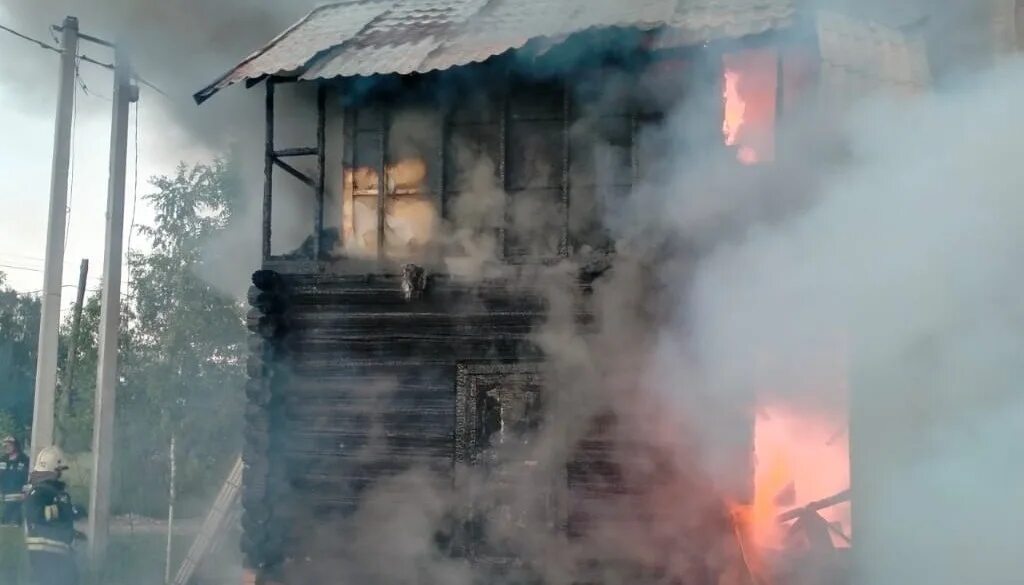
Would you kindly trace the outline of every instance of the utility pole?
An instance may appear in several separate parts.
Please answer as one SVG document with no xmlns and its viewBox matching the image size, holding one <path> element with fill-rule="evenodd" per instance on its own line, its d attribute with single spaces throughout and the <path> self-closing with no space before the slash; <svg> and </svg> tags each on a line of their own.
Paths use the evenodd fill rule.
<svg viewBox="0 0 1024 585">
<path fill-rule="evenodd" d="M 132 82 L 132 72 L 124 47 L 118 44 L 115 48 L 114 81 L 106 232 L 104 256 L 103 288 L 101 305 L 93 446 L 94 463 L 91 484 L 88 531 L 90 556 L 95 568 L 102 567 L 109 535 L 110 497 L 113 456 L 114 424 L 118 361 L 118 348 L 120 317 L 120 291 L 125 199 L 125 177 L 127 150 L 129 107 L 138 97 L 138 89 Z"/>
<path fill-rule="evenodd" d="M 175 512 L 174 512 L 176 497 L 176 453 L 175 436 L 172 432 L 170 443 L 169 454 L 169 492 L 168 515 L 168 529 L 165 556 L 165 566 L 164 585 L 171 585 L 171 563 Z"/>
<path fill-rule="evenodd" d="M 75 307 L 74 305 L 71 335 L 68 345 L 68 351 L 66 360 L 63 398 L 61 412 L 62 418 L 68 416 L 75 408 L 74 385 L 74 371 L 76 363 L 77 343 L 79 334 L 89 267 L 89 259 L 81 259 L 80 272 Z M 59 425 L 58 429 L 64 429 L 63 425 Z"/>
<path fill-rule="evenodd" d="M 52 165 L 43 288 L 31 439 L 31 456 L 33 460 L 41 449 L 53 444 L 55 400 L 57 376 L 58 329 L 59 325 L 66 222 L 72 123 L 75 94 L 75 80 L 78 43 L 78 20 L 69 16 L 64 19 L 62 30 L 60 77 Z"/>
</svg>

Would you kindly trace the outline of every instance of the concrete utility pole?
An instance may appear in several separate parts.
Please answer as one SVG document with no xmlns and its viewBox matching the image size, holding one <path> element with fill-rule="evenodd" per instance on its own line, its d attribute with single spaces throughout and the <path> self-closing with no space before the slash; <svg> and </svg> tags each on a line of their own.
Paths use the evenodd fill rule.
<svg viewBox="0 0 1024 585">
<path fill-rule="evenodd" d="M 51 178 L 43 290 L 37 359 L 31 444 L 31 456 L 33 460 L 41 449 L 53 444 L 55 400 L 57 376 L 58 329 L 59 325 L 65 237 L 73 107 L 75 96 L 75 80 L 78 43 L 78 20 L 69 16 L 63 22 L 61 46 L 61 63 Z"/>
<path fill-rule="evenodd" d="M 106 551 L 109 532 L 111 475 L 113 458 L 114 423 L 118 362 L 118 348 L 120 316 L 120 291 L 125 199 L 125 177 L 127 150 L 129 107 L 138 97 L 138 89 L 132 82 L 132 74 L 128 58 L 122 45 L 115 46 L 114 84 L 106 234 L 105 240 L 103 286 L 101 306 L 93 445 L 94 462 L 91 485 L 88 530 L 90 554 L 94 567 L 101 567 Z"/>
</svg>

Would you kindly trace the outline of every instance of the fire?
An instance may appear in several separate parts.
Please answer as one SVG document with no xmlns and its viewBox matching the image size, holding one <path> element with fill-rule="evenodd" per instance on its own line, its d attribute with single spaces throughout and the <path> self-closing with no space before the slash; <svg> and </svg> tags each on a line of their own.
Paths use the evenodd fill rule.
<svg viewBox="0 0 1024 585">
<path fill-rule="evenodd" d="M 754 452 L 753 492 L 746 501 L 730 506 L 747 570 L 757 585 L 772 584 L 772 573 L 781 566 L 776 563 L 795 553 L 817 553 L 823 549 L 849 547 L 851 538 L 850 475 L 846 408 L 849 392 L 848 381 L 847 344 L 844 332 L 822 333 L 813 351 L 805 354 L 799 363 L 784 359 L 770 349 L 759 351 L 754 358 L 755 394 L 759 397 L 760 407 L 754 418 L 753 440 Z M 785 397 L 802 397 L 799 408 Z M 811 397 L 818 399 L 809 405 Z"/>
<path fill-rule="evenodd" d="M 773 582 L 769 565 L 774 553 L 807 549 L 811 543 L 801 539 L 800 533 L 790 537 L 792 523 L 783 523 L 778 519 L 781 514 L 833 496 L 847 490 L 849 485 L 848 447 L 844 431 L 837 432 L 836 421 L 824 416 L 810 416 L 779 407 L 762 410 L 756 418 L 754 440 L 756 457 L 753 500 L 749 504 L 732 506 L 732 513 L 744 562 L 755 585 L 765 585 Z M 816 512 L 833 527 L 830 533 L 833 547 L 847 547 L 850 543 L 835 532 L 850 537 L 850 506 L 848 502 Z"/>
<path fill-rule="evenodd" d="M 725 88 L 723 96 L 725 103 L 724 115 L 722 132 L 727 146 L 736 146 L 739 132 L 743 124 L 746 109 L 746 105 L 738 91 L 738 86 L 740 75 L 737 71 L 726 69 L 724 76 L 724 82 Z"/>
<path fill-rule="evenodd" d="M 437 224 L 437 210 L 431 198 L 423 190 L 427 175 L 426 163 L 420 159 L 406 159 L 386 166 L 386 194 L 384 225 L 386 249 L 389 254 L 403 255 L 419 250 L 432 239 Z M 378 196 L 380 182 L 377 170 L 367 167 L 353 168 L 344 171 L 344 196 L 342 208 L 343 237 L 350 252 L 375 252 L 377 248 Z"/>
<path fill-rule="evenodd" d="M 842 422 L 823 416 L 812 416 L 777 407 L 766 409 L 758 415 L 755 426 L 755 490 L 749 518 L 752 542 L 760 549 L 779 549 L 801 546 L 799 542 L 787 542 L 787 527 L 778 522 L 778 514 L 832 496 L 849 488 L 849 452 Z M 850 504 L 842 504 L 819 511 L 822 517 L 846 535 L 850 534 Z M 837 546 L 847 546 L 839 535 L 832 533 L 832 543 Z"/>
<path fill-rule="evenodd" d="M 774 155 L 774 131 L 776 106 L 778 61 L 777 53 L 770 49 L 753 49 L 728 54 L 723 57 L 723 119 L 722 132 L 725 145 L 735 149 L 737 160 L 746 165 L 771 161 Z"/>
</svg>

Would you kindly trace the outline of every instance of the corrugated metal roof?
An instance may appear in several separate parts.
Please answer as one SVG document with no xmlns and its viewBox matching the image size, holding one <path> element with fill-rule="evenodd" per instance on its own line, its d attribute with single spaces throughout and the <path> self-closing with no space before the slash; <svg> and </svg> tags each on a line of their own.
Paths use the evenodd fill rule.
<svg viewBox="0 0 1024 585">
<path fill-rule="evenodd" d="M 696 44 L 711 40 L 752 35 L 788 25 L 795 13 L 794 0 L 350 0 L 320 7 L 194 97 L 201 102 L 228 85 L 269 75 L 292 75 L 304 80 L 435 71 L 477 62 L 524 46 L 530 40 L 542 38 L 560 39 L 584 30 L 601 27 L 629 27 L 647 30 L 670 28 L 673 45 Z"/>
</svg>

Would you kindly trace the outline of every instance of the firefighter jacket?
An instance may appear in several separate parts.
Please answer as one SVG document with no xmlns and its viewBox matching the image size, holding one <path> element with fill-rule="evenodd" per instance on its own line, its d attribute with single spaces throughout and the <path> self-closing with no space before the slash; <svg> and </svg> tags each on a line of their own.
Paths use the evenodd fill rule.
<svg viewBox="0 0 1024 585">
<path fill-rule="evenodd" d="M 19 453 L 12 458 L 4 457 L 0 459 L 0 496 L 4 502 L 19 501 L 23 500 L 23 492 L 28 481 L 29 473 L 29 459 L 25 454 Z"/>
<path fill-rule="evenodd" d="M 74 521 L 75 509 L 67 492 L 64 483 L 56 479 L 46 479 L 32 484 L 28 489 L 24 505 L 24 512 L 26 536 L 26 546 L 29 552 L 45 552 L 61 554 L 70 553 L 75 536 Z"/>
</svg>

